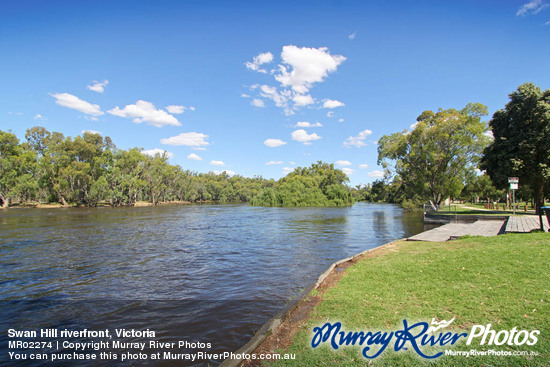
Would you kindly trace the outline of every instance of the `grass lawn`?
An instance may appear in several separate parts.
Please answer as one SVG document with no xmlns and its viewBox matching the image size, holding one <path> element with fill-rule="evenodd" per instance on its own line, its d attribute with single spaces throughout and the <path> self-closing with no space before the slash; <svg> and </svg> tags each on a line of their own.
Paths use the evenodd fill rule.
<svg viewBox="0 0 550 367">
<path fill-rule="evenodd" d="M 312 312 L 306 324 L 295 336 L 290 347 L 285 353 L 296 353 L 296 361 L 279 361 L 274 365 L 348 366 L 365 365 L 390 366 L 433 365 L 456 366 L 549 366 L 550 360 L 550 234 L 538 232 L 527 234 L 509 234 L 490 238 L 474 237 L 443 243 L 402 241 L 380 250 L 378 256 L 366 257 L 348 268 L 336 286 L 328 289 L 322 296 L 323 300 Z M 474 339 L 471 345 L 467 346 L 463 337 L 456 345 L 429 349 L 421 347 L 423 353 L 432 355 L 445 349 L 462 350 L 535 351 L 540 355 L 527 357 L 497 356 L 444 356 L 431 360 L 420 358 L 409 346 L 408 351 L 393 352 L 394 339 L 380 356 L 372 360 L 365 359 L 361 354 L 362 347 L 347 346 L 334 350 L 325 342 L 315 349 L 311 348 L 313 328 L 329 322 L 341 322 L 343 331 L 389 331 L 403 329 L 403 318 L 410 323 L 422 321 L 431 323 L 432 318 L 449 320 L 455 317 L 454 321 L 444 332 L 470 333 L 472 326 L 491 324 L 491 330 L 539 330 L 538 343 L 532 346 L 480 345 L 480 338 Z"/>
</svg>

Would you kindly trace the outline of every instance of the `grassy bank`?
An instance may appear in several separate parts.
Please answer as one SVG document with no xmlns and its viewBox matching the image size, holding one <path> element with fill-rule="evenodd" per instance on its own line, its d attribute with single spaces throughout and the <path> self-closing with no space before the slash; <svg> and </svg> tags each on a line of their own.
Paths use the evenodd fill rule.
<svg viewBox="0 0 550 367">
<path fill-rule="evenodd" d="M 456 319 L 445 331 L 469 333 L 473 325 L 492 324 L 492 330 L 541 330 L 535 346 L 480 345 L 480 338 L 467 347 L 463 339 L 453 346 L 440 347 L 441 352 L 445 349 L 462 350 L 493 350 L 537 351 L 539 356 L 532 357 L 514 357 L 492 356 L 477 357 L 443 356 L 431 362 L 420 357 L 413 350 L 393 352 L 393 341 L 382 355 L 371 361 L 374 365 L 403 366 L 431 364 L 435 365 L 456 366 L 486 365 L 533 366 L 550 365 L 550 334 L 550 255 L 550 234 L 544 233 L 512 234 L 487 238 L 474 237 L 443 243 L 402 241 L 376 251 L 347 269 L 338 283 L 323 294 L 321 303 L 311 311 L 309 319 L 292 340 L 288 353 L 296 353 L 297 359 L 288 365 L 330 365 L 353 366 L 370 362 L 361 356 L 359 347 L 342 347 L 336 351 L 326 345 L 311 349 L 312 329 L 327 322 L 341 322 L 345 331 L 389 331 L 403 328 L 403 318 L 411 322 Z M 435 354 L 436 349 L 432 349 L 429 354 Z M 286 364 L 282 360 L 277 366 Z"/>
</svg>

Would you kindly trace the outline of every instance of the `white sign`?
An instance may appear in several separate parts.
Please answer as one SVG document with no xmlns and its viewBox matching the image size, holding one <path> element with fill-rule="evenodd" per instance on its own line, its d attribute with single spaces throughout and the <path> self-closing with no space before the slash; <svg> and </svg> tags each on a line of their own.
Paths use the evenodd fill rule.
<svg viewBox="0 0 550 367">
<path fill-rule="evenodd" d="M 513 183 L 518 184 L 519 182 L 519 178 L 517 177 L 509 177 L 508 180 L 508 182 L 512 184 Z"/>
<path fill-rule="evenodd" d="M 519 183 L 510 183 L 510 189 L 513 190 L 517 190 L 519 185 L 517 184 Z"/>
</svg>

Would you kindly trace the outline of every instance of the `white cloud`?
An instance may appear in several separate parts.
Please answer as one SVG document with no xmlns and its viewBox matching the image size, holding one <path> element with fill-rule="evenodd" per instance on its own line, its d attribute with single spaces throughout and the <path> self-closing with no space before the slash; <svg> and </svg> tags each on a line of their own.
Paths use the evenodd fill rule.
<svg viewBox="0 0 550 367">
<path fill-rule="evenodd" d="M 335 163 L 336 166 L 348 166 L 352 165 L 352 163 L 346 160 L 337 160 Z"/>
<path fill-rule="evenodd" d="M 93 81 L 94 84 L 90 85 L 87 85 L 87 89 L 91 90 L 95 92 L 102 93 L 104 92 L 104 87 L 110 82 L 107 80 L 102 81 L 104 82 Z"/>
<path fill-rule="evenodd" d="M 341 117 L 338 121 L 341 123 L 343 123 L 345 120 L 342 118 Z"/>
<path fill-rule="evenodd" d="M 283 47 L 281 55 L 283 65 L 279 65 L 279 73 L 275 75 L 275 79 L 280 82 L 282 87 L 289 87 L 296 92 L 302 94 L 307 93 L 314 83 L 322 82 L 331 72 L 335 72 L 340 64 L 347 59 L 341 55 L 331 55 L 326 47 L 316 48 L 312 48 L 304 47 L 300 48 L 293 45 L 288 45 Z"/>
<path fill-rule="evenodd" d="M 349 176 L 350 175 L 354 173 L 356 171 L 350 168 L 341 168 L 341 172 L 342 170 L 345 174 Z"/>
<path fill-rule="evenodd" d="M 295 104 L 296 107 L 301 107 L 313 104 L 315 103 L 315 100 L 310 96 L 312 95 L 306 95 L 296 94 L 292 99 Z"/>
<path fill-rule="evenodd" d="M 411 131 L 415 129 L 416 129 L 417 125 L 418 127 L 419 122 L 414 122 L 416 123 L 411 124 L 409 128 L 410 128 Z"/>
<path fill-rule="evenodd" d="M 331 109 L 339 107 L 344 107 L 345 105 L 345 104 L 337 100 L 324 99 L 323 108 L 329 108 Z"/>
<path fill-rule="evenodd" d="M 191 111 L 195 111 L 196 109 L 194 106 L 190 106 L 189 108 Z"/>
<path fill-rule="evenodd" d="M 296 165 L 296 162 L 292 161 L 290 161 L 289 164 L 294 165 Z"/>
<path fill-rule="evenodd" d="M 273 148 L 285 145 L 287 143 L 279 139 L 266 139 L 263 144 L 269 147 Z"/>
<path fill-rule="evenodd" d="M 304 122 L 297 122 L 295 126 L 295 127 L 308 128 L 317 127 L 321 127 L 324 126 L 320 123 L 319 122 L 313 123 L 302 121 Z"/>
<path fill-rule="evenodd" d="M 34 117 L 33 119 L 36 120 L 43 120 L 44 118 L 42 115 L 37 113 Z"/>
<path fill-rule="evenodd" d="M 282 91 L 280 94 L 275 87 L 271 87 L 267 85 L 259 85 L 260 91 L 260 95 L 266 98 L 273 100 L 276 106 L 280 107 L 285 109 L 285 111 L 289 110 L 288 107 L 288 102 L 290 95 L 290 91 Z"/>
<path fill-rule="evenodd" d="M 223 161 L 213 160 L 210 163 L 210 165 L 219 166 L 223 166 L 226 164 Z"/>
<path fill-rule="evenodd" d="M 343 143 L 345 147 L 350 147 L 354 146 L 358 148 L 361 147 L 365 146 L 366 144 L 364 141 L 368 136 L 372 134 L 372 130 L 366 129 L 362 131 L 356 136 L 352 136 L 350 137 Z"/>
<path fill-rule="evenodd" d="M 187 158 L 191 160 L 195 160 L 200 161 L 202 160 L 202 158 L 196 154 L 192 153 L 188 155 Z"/>
<path fill-rule="evenodd" d="M 171 158 L 173 157 L 173 153 L 167 151 L 162 149 L 156 148 L 155 149 L 147 150 L 143 150 L 142 153 L 148 155 L 152 157 L 155 157 L 158 153 L 158 155 L 163 156 L 163 154 L 166 154 L 167 158 Z"/>
<path fill-rule="evenodd" d="M 265 163 L 267 165 L 279 165 L 285 163 L 282 161 L 270 161 Z"/>
<path fill-rule="evenodd" d="M 353 40 L 356 38 L 357 32 L 355 31 L 349 35 L 348 38 L 348 39 Z"/>
<path fill-rule="evenodd" d="M 142 100 L 138 100 L 136 104 L 128 105 L 121 109 L 117 106 L 107 112 L 113 115 L 126 118 L 133 118 L 132 122 L 139 123 L 145 122 L 156 127 L 161 127 L 169 125 L 174 126 L 181 126 L 181 124 L 175 117 L 164 110 L 160 109 L 156 109 L 154 105 L 150 102 Z"/>
<path fill-rule="evenodd" d="M 299 129 L 294 131 L 291 135 L 293 140 L 301 142 L 306 145 L 310 145 L 312 141 L 318 140 L 322 137 L 316 134 L 317 133 L 308 134 L 305 130 L 301 129 Z"/>
<path fill-rule="evenodd" d="M 372 178 L 383 178 L 384 176 L 384 172 L 379 170 L 376 170 L 369 172 L 367 175 Z"/>
<path fill-rule="evenodd" d="M 550 21 L 548 21 L 543 24 L 547 25 L 550 25 Z"/>
<path fill-rule="evenodd" d="M 544 4 L 542 0 L 533 0 L 527 3 L 526 3 L 519 8 L 516 14 L 516 16 L 525 16 L 531 14 L 537 14 L 547 7 L 550 6 L 550 4 L 545 3 Z"/>
<path fill-rule="evenodd" d="M 241 95 L 242 98 L 250 98 L 251 96 L 247 94 L 243 93 Z"/>
<path fill-rule="evenodd" d="M 252 62 L 246 62 L 245 64 L 247 68 L 251 70 L 256 71 L 263 73 L 267 73 L 266 69 L 261 69 L 260 66 L 261 65 L 272 62 L 273 60 L 273 54 L 270 53 L 272 52 L 265 52 L 267 53 L 262 53 L 254 57 Z"/>
<path fill-rule="evenodd" d="M 182 133 L 178 135 L 168 138 L 162 139 L 160 140 L 161 144 L 170 145 L 186 146 L 195 147 L 200 147 L 209 145 L 209 142 L 206 141 L 208 135 L 202 133 L 191 132 L 187 133 Z"/>
<path fill-rule="evenodd" d="M 219 175 L 223 173 L 225 173 L 230 176 L 232 176 L 236 174 L 234 171 L 230 170 L 226 170 L 220 171 L 214 170 L 213 173 L 217 175 Z"/>
<path fill-rule="evenodd" d="M 332 111 L 328 111 L 327 113 L 327 117 L 332 118 L 334 116 L 334 112 Z"/>
<path fill-rule="evenodd" d="M 261 108 L 265 107 L 264 101 L 260 99 L 255 98 L 249 103 L 253 106 Z"/>
<path fill-rule="evenodd" d="M 489 130 L 485 132 L 482 134 L 491 138 L 494 138 L 494 134 L 492 130 Z"/>
<path fill-rule="evenodd" d="M 165 108 L 169 113 L 174 114 L 183 114 L 186 108 L 185 106 L 177 105 L 170 105 L 165 107 Z"/>
<path fill-rule="evenodd" d="M 101 135 L 101 132 L 100 131 L 92 130 L 81 130 L 81 134 L 88 133 L 94 134 L 98 134 Z"/>
<path fill-rule="evenodd" d="M 290 167 L 284 167 L 282 170 L 282 174 L 286 175 L 293 171 L 294 171 L 294 169 Z"/>
<path fill-rule="evenodd" d="M 92 104 L 77 97 L 68 93 L 58 93 L 56 94 L 50 94 L 56 99 L 56 103 L 62 106 L 70 108 L 75 109 L 83 113 L 94 116 L 99 116 L 105 114 L 101 110 L 100 106 L 96 104 Z"/>
<path fill-rule="evenodd" d="M 86 116 L 78 116 L 81 117 L 87 120 L 95 121 L 99 121 L 99 119 L 93 116 L 89 116 L 85 115 Z"/>
<path fill-rule="evenodd" d="M 360 169 L 364 169 L 368 168 L 368 164 L 360 164 L 359 167 Z"/>
</svg>

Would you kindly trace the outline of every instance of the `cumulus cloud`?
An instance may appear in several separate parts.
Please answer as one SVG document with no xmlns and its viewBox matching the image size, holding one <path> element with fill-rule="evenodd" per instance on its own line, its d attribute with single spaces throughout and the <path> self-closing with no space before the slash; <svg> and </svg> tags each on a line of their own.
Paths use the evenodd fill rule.
<svg viewBox="0 0 550 367">
<path fill-rule="evenodd" d="M 360 164 L 359 167 L 360 169 L 364 169 L 368 168 L 368 164 Z"/>
<path fill-rule="evenodd" d="M 178 135 L 168 138 L 162 139 L 160 140 L 161 144 L 170 145 L 184 146 L 195 147 L 199 147 L 208 146 L 210 142 L 207 142 L 208 135 L 202 133 L 191 132 L 187 133 L 182 133 Z"/>
<path fill-rule="evenodd" d="M 344 103 L 337 100 L 324 99 L 323 108 L 327 108 L 331 109 L 339 107 L 344 107 L 345 105 Z"/>
<path fill-rule="evenodd" d="M 282 161 L 270 161 L 265 163 L 267 165 L 279 165 L 285 163 Z"/>
<path fill-rule="evenodd" d="M 258 90 L 260 96 L 272 100 L 276 106 L 283 109 L 286 115 L 293 115 L 297 109 L 318 103 L 309 93 L 314 84 L 323 82 L 329 74 L 335 72 L 339 65 L 347 59 L 341 55 L 332 55 L 326 47 L 317 48 L 299 47 L 292 45 L 282 47 L 281 62 L 276 70 L 270 72 L 279 84 L 279 88 L 266 85 L 254 85 L 249 87 L 251 91 Z M 260 68 L 260 65 L 273 61 L 273 55 L 268 52 L 254 57 L 254 61 L 246 63 L 247 68 L 266 73 L 266 70 Z"/>
<path fill-rule="evenodd" d="M 142 153 L 148 155 L 152 157 L 155 157 L 156 155 L 163 156 L 165 153 L 167 158 L 171 158 L 173 157 L 173 153 L 167 151 L 162 149 L 156 148 L 155 149 L 147 150 L 143 150 Z"/>
<path fill-rule="evenodd" d="M 346 147 L 350 147 L 354 146 L 358 148 L 362 147 L 366 145 L 365 141 L 368 136 L 372 134 L 372 130 L 366 129 L 362 131 L 356 136 L 351 136 L 344 142 L 344 146 Z"/>
<path fill-rule="evenodd" d="M 266 139 L 263 144 L 269 147 L 273 148 L 282 146 L 286 144 L 288 144 L 280 139 Z"/>
<path fill-rule="evenodd" d="M 334 116 L 334 112 L 332 111 L 328 111 L 327 113 L 327 117 L 332 118 Z"/>
<path fill-rule="evenodd" d="M 343 123 L 345 120 L 342 118 L 341 117 L 338 121 L 341 123 Z"/>
<path fill-rule="evenodd" d="M 282 174 L 286 175 L 293 171 L 294 171 L 294 169 L 290 167 L 284 167 L 282 170 Z"/>
<path fill-rule="evenodd" d="M 313 123 L 302 121 L 304 122 L 297 122 L 295 126 L 295 127 L 308 128 L 317 127 L 321 127 L 324 126 L 320 123 L 319 122 Z"/>
<path fill-rule="evenodd" d="M 223 174 L 224 173 L 230 176 L 232 176 L 236 174 L 234 171 L 230 170 L 226 170 L 220 171 L 214 170 L 213 173 L 217 175 Z"/>
<path fill-rule="evenodd" d="M 87 89 L 94 91 L 94 92 L 103 93 L 105 86 L 110 82 L 107 80 L 102 81 L 104 82 L 93 81 L 94 84 L 90 85 L 87 85 Z"/>
<path fill-rule="evenodd" d="M 185 106 L 177 105 L 169 105 L 164 108 L 170 113 L 173 114 L 181 114 L 185 111 L 186 107 Z"/>
<path fill-rule="evenodd" d="M 352 165 L 352 163 L 346 160 L 337 160 L 335 163 L 336 166 L 348 166 Z"/>
<path fill-rule="evenodd" d="M 246 62 L 245 64 L 247 68 L 251 70 L 256 71 L 263 73 L 267 73 L 266 69 L 261 69 L 260 66 L 264 64 L 271 63 L 273 60 L 273 54 L 270 53 L 272 52 L 264 52 L 266 53 L 261 53 L 258 55 L 254 57 L 252 62 Z"/>
<path fill-rule="evenodd" d="M 355 171 L 354 169 L 348 168 L 341 168 L 341 169 L 345 174 L 349 176 L 350 175 L 354 173 Z"/>
<path fill-rule="evenodd" d="M 222 161 L 216 160 L 212 160 L 210 163 L 210 165 L 219 166 L 223 166 L 226 164 Z"/>
<path fill-rule="evenodd" d="M 299 47 L 292 45 L 288 45 L 283 47 L 281 55 L 283 65 L 279 65 L 279 72 L 275 75 L 275 79 L 284 87 L 289 87 L 296 92 L 302 94 L 307 93 L 314 83 L 323 82 L 330 72 L 335 72 L 340 64 L 347 59 L 341 55 L 331 55 L 326 47 L 317 48 Z"/>
<path fill-rule="evenodd" d="M 301 129 L 299 129 L 294 131 L 291 135 L 293 140 L 300 142 L 306 145 L 310 145 L 312 141 L 318 140 L 322 137 L 316 134 L 317 133 L 308 134 L 305 130 Z"/>
<path fill-rule="evenodd" d="M 196 154 L 192 153 L 187 156 L 187 159 L 201 161 L 202 159 L 201 157 Z"/>
<path fill-rule="evenodd" d="M 384 171 L 377 170 L 373 170 L 367 174 L 369 176 L 367 177 L 376 178 L 383 178 L 384 176 Z"/>
<path fill-rule="evenodd" d="M 315 103 L 315 101 L 312 97 L 311 95 L 306 95 L 296 94 L 293 98 L 294 106 L 299 107 L 310 105 Z"/>
<path fill-rule="evenodd" d="M 43 120 L 44 118 L 42 115 L 37 113 L 34 117 L 33 119 L 36 120 Z"/>
<path fill-rule="evenodd" d="M 181 126 L 181 124 L 175 117 L 164 110 L 158 109 L 150 102 L 142 100 L 138 100 L 136 104 L 126 105 L 122 110 L 117 106 L 107 112 L 113 115 L 126 118 L 132 118 L 134 123 L 140 123 L 145 122 L 150 125 L 157 127 L 161 127 L 169 125 L 172 126 Z"/>
<path fill-rule="evenodd" d="M 547 7 L 550 6 L 550 4 L 546 3 L 545 3 L 541 0 L 533 0 L 527 3 L 526 3 L 519 8 L 516 14 L 516 16 L 525 16 L 531 14 L 537 14 Z"/>
<path fill-rule="evenodd" d="M 98 134 L 101 135 L 101 132 L 100 131 L 92 130 L 81 130 L 81 134 L 88 133 L 94 134 Z"/>
<path fill-rule="evenodd" d="M 265 107 L 264 101 L 260 99 L 255 98 L 249 103 L 253 106 L 261 108 Z"/>
<path fill-rule="evenodd" d="M 96 104 L 92 104 L 79 98 L 78 97 L 68 93 L 58 93 L 56 94 L 51 94 L 56 100 L 56 104 L 69 108 L 74 109 L 86 114 L 94 116 L 99 116 L 105 114 L 101 110 L 100 106 Z"/>
</svg>

